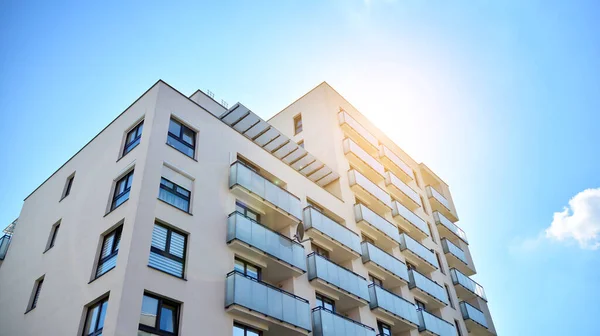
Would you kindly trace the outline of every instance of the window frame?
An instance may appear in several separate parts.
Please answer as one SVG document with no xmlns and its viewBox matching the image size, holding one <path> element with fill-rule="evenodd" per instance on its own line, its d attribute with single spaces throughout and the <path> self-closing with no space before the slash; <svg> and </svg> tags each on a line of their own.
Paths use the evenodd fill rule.
<svg viewBox="0 0 600 336">
<path fill-rule="evenodd" d="M 461 336 L 463 335 L 461 330 L 459 324 L 458 320 L 454 319 L 454 325 L 457 332 L 457 336 Z"/>
<path fill-rule="evenodd" d="M 102 242 L 100 246 L 100 250 L 97 264 L 95 269 L 94 276 L 94 280 L 107 273 L 116 267 L 116 261 L 114 266 L 109 269 L 104 271 L 102 274 L 98 275 L 98 271 L 103 264 L 110 259 L 118 255 L 120 248 L 120 242 L 122 237 L 122 233 L 123 225 L 119 225 L 119 226 L 102 236 Z M 102 251 L 107 239 L 114 234 L 114 236 L 110 250 L 110 254 L 103 258 L 102 257 Z"/>
<path fill-rule="evenodd" d="M 236 256 L 234 259 L 234 270 L 241 273 L 242 274 L 248 278 L 253 280 L 262 281 L 262 269 L 258 265 L 254 264 L 253 263 L 240 258 Z M 255 278 L 247 273 L 247 271 L 248 265 L 249 265 L 257 269 L 257 278 Z M 238 271 L 235 267 L 236 262 L 238 262 L 242 263 L 244 267 L 243 272 Z"/>
<path fill-rule="evenodd" d="M 40 294 L 43 287 L 44 279 L 45 279 L 45 275 L 43 275 L 43 276 L 34 281 L 34 286 L 26 312 L 27 313 L 32 310 L 36 308 L 38 303 Z"/>
<path fill-rule="evenodd" d="M 455 307 L 454 301 L 451 295 L 450 289 L 448 285 L 444 283 L 444 285 L 448 298 L 450 307 L 454 309 L 456 309 L 456 305 Z"/>
<path fill-rule="evenodd" d="M 86 306 L 86 310 L 85 317 L 82 330 L 82 336 L 97 336 L 102 335 L 104 323 L 100 329 L 97 329 L 100 322 L 100 316 L 102 313 L 102 307 L 104 304 L 108 305 L 108 301 L 109 297 L 107 296 L 102 298 L 90 305 Z M 91 313 L 95 307 L 99 307 L 98 314 L 100 315 L 96 316 L 96 321 L 95 325 L 94 330 L 91 334 L 86 334 L 86 326 Z"/>
<path fill-rule="evenodd" d="M 439 266 L 440 271 L 442 274 L 446 275 L 446 272 L 439 253 L 436 251 L 434 251 L 434 253 L 436 256 Z"/>
<path fill-rule="evenodd" d="M 234 321 L 233 327 L 232 329 L 237 327 L 244 330 L 244 336 L 246 336 L 248 335 L 248 331 L 250 331 L 260 336 L 264 335 L 263 334 L 262 331 L 246 325 Z"/>
<path fill-rule="evenodd" d="M 378 331 L 380 336 L 392 336 L 392 331 L 391 326 L 385 323 L 378 320 L 377 321 L 377 331 Z M 390 333 L 388 334 L 384 333 L 383 330 L 385 329 Z"/>
<path fill-rule="evenodd" d="M 415 298 L 414 301 L 415 301 L 415 305 L 417 310 L 427 311 L 427 309 L 425 303 Z"/>
<path fill-rule="evenodd" d="M 57 234 L 60 227 L 61 221 L 59 221 L 53 225 L 51 229 L 49 240 L 48 239 L 46 250 L 45 248 L 44 253 L 51 249 L 55 245 L 56 241 Z"/>
<path fill-rule="evenodd" d="M 330 260 L 330 255 L 329 251 L 318 245 L 313 242 L 311 242 L 311 247 L 313 252 L 318 255 L 328 260 Z"/>
<path fill-rule="evenodd" d="M 369 273 L 368 276 L 368 280 L 372 283 L 379 287 L 383 288 L 383 281 L 379 278 Z"/>
<path fill-rule="evenodd" d="M 161 180 L 159 186 L 159 188 L 177 197 L 179 197 L 187 201 L 187 209 L 183 209 L 161 198 L 160 197 L 160 192 L 158 199 L 174 207 L 187 213 L 191 213 L 190 208 L 191 210 L 191 200 L 192 192 L 189 190 L 166 178 L 161 176 Z M 182 189 L 188 192 L 189 196 L 186 196 L 178 191 L 178 188 Z M 163 184 L 163 180 L 173 185 L 173 188 L 169 188 L 169 187 Z"/>
<path fill-rule="evenodd" d="M 142 121 L 128 131 L 125 137 L 125 143 L 122 150 L 121 157 L 123 157 L 140 144 L 143 131 L 143 127 L 144 121 L 143 119 Z M 130 141 L 129 140 L 130 136 L 133 132 L 136 135 L 134 139 Z"/>
<path fill-rule="evenodd" d="M 192 129 L 177 119 L 171 116 L 169 123 L 167 138 L 167 145 L 175 149 L 185 155 L 195 160 L 196 150 L 197 136 L 198 132 Z M 191 156 L 185 153 L 169 143 L 169 137 L 171 137 L 183 145 L 191 149 L 193 154 Z M 186 130 L 193 133 L 192 140 L 193 144 L 190 144 L 182 138 Z M 170 128 L 171 122 L 177 123 L 180 127 L 179 134 L 175 134 L 171 132 Z"/>
<path fill-rule="evenodd" d="M 303 131 L 303 122 L 301 113 L 293 117 L 294 133 L 295 136 Z"/>
<path fill-rule="evenodd" d="M 69 196 L 72 189 L 73 184 L 75 175 L 75 173 L 74 173 L 67 177 L 67 178 L 60 201 L 61 201 L 68 196 Z"/>
<path fill-rule="evenodd" d="M 330 311 L 334 313 L 336 312 L 336 307 L 335 300 L 332 299 L 328 297 L 317 292 L 315 293 L 316 307 L 320 307 L 325 310 Z M 326 303 L 332 306 L 332 310 L 329 309 L 325 307 L 324 303 Z M 318 303 L 321 302 L 321 304 Z"/>
<path fill-rule="evenodd" d="M 155 328 L 138 322 L 138 330 L 150 333 L 154 335 L 163 336 L 175 336 L 179 335 L 179 321 L 181 312 L 181 304 L 173 300 L 156 295 L 144 291 L 143 297 L 146 296 L 154 299 L 158 301 L 157 304 L 156 319 Z M 162 309 L 163 305 L 171 306 L 176 308 L 175 315 L 173 323 L 173 328 L 174 332 L 165 331 L 160 329 L 160 325 Z M 141 310 L 140 313 L 141 316 Z"/>
<path fill-rule="evenodd" d="M 260 213 L 251 208 L 241 201 L 240 201 L 236 199 L 236 210 L 237 212 L 254 221 L 260 223 L 261 215 Z M 256 219 L 251 218 L 253 217 L 248 216 L 248 213 L 250 213 L 256 217 Z M 238 207 L 243 209 L 243 212 L 238 210 Z"/>
<path fill-rule="evenodd" d="M 148 264 L 148 267 L 152 268 L 177 278 L 185 279 L 185 271 L 187 251 L 187 244 L 188 234 L 173 228 L 157 221 L 153 225 L 161 227 L 167 230 L 167 235 L 165 243 L 165 251 L 151 245 L 150 250 L 151 253 L 155 253 L 173 261 L 180 262 L 182 265 L 182 272 L 181 276 L 174 275 L 156 267 L 152 266 Z M 184 237 L 183 258 L 174 255 L 169 252 L 171 244 L 171 237 L 173 232 L 174 232 Z"/>
<path fill-rule="evenodd" d="M 111 200 L 111 204 L 110 211 L 114 210 L 126 202 L 129 198 L 129 195 L 126 200 L 122 201 L 119 205 L 115 205 L 116 200 L 120 198 L 131 191 L 131 188 L 133 183 L 134 169 L 133 169 L 125 174 L 115 182 L 113 196 Z M 117 194 L 118 190 L 119 190 L 119 186 L 122 181 L 125 181 L 126 185 L 124 191 Z M 129 182 L 129 187 L 127 187 L 127 182 Z M 131 181 L 128 179 L 131 178 Z"/>
</svg>

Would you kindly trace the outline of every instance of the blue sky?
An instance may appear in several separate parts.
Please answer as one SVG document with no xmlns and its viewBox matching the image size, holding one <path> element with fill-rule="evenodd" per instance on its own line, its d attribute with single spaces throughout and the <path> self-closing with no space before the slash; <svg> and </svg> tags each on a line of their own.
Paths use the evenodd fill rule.
<svg viewBox="0 0 600 336">
<path fill-rule="evenodd" d="M 220 1 L 214 4 L 151 2 L 55 2 L 3 1 L 0 5 L 0 149 L 3 191 L 0 195 L 0 225 L 6 225 L 18 215 L 24 198 L 158 79 L 163 79 L 187 95 L 198 89 L 209 89 L 231 104 L 240 101 L 264 117 L 269 117 L 325 79 L 418 161 L 425 162 L 449 184 L 479 272 L 475 277 L 485 287 L 499 335 L 598 335 L 597 318 L 600 314 L 600 252 L 597 245 L 600 228 L 600 198 L 598 189 L 600 185 L 598 145 L 600 141 L 600 27 L 597 22 L 600 4 L 593 1 L 377 1 L 322 1 L 240 2 Z M 426 136 L 414 126 L 428 124 Z"/>
</svg>

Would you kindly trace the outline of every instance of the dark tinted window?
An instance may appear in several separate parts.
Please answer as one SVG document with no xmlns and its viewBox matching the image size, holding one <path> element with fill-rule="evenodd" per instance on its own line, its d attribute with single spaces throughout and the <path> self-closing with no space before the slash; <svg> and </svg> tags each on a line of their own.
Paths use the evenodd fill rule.
<svg viewBox="0 0 600 336">
<path fill-rule="evenodd" d="M 186 155 L 194 159 L 195 148 L 195 144 L 196 132 L 187 127 L 179 122 L 171 118 L 170 122 L 168 134 L 167 143 L 168 144 Z"/>
<path fill-rule="evenodd" d="M 116 208 L 127 200 L 128 200 L 132 182 L 133 178 L 133 171 L 132 171 L 126 175 L 117 182 L 115 188 L 114 194 L 111 207 L 111 210 Z"/>
<path fill-rule="evenodd" d="M 83 332 L 84 336 L 102 336 L 103 327 L 108 303 L 108 297 L 99 302 L 89 307 L 86 316 L 86 320 Z"/>
<path fill-rule="evenodd" d="M 120 244 L 122 229 L 122 225 L 120 227 L 105 235 L 103 239 L 100 255 L 96 272 L 96 278 L 102 275 L 112 269 L 116 266 L 117 258 Z"/>
<path fill-rule="evenodd" d="M 178 335 L 179 304 L 167 299 L 148 294 L 144 294 L 143 298 L 139 324 L 139 330 L 141 331 L 138 335 Z"/>
<path fill-rule="evenodd" d="M 186 212 L 189 212 L 190 200 L 191 195 L 190 191 L 162 177 L 161 180 L 158 198 Z"/>
<path fill-rule="evenodd" d="M 179 277 L 183 277 L 185 260 L 186 244 L 187 239 L 186 235 L 165 226 L 155 223 L 152 237 L 151 250 L 148 265 L 172 275 Z"/>
<path fill-rule="evenodd" d="M 143 129 L 143 121 L 131 130 L 128 133 L 126 137 L 125 146 L 124 145 L 123 155 L 125 155 L 139 144 L 140 142 Z"/>
</svg>

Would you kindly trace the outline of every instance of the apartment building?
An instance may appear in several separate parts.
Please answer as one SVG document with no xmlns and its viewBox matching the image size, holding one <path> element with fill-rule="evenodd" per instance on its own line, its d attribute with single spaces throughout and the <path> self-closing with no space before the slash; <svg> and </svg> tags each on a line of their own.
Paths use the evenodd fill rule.
<svg viewBox="0 0 600 336">
<path fill-rule="evenodd" d="M 200 90 L 188 97 L 160 80 L 26 198 L 18 219 L 6 228 L 0 243 L 0 335 L 139 335 L 313 335 L 317 336 L 402 335 L 475 336 L 496 334 L 483 287 L 469 277 L 476 273 L 465 232 L 456 224 L 458 217 L 448 185 L 423 163 L 417 163 L 325 82 L 319 85 L 266 122 L 239 102 L 228 109 Z"/>
</svg>

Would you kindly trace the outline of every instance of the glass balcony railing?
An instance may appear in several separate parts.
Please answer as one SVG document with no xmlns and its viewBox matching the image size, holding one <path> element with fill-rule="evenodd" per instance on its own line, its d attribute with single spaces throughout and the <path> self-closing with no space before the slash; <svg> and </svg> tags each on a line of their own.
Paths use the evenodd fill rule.
<svg viewBox="0 0 600 336">
<path fill-rule="evenodd" d="M 247 277 L 241 273 L 234 271 L 228 274 L 226 280 L 226 286 L 225 309 L 233 305 L 238 305 L 256 312 L 303 329 L 309 332 L 312 330 L 310 318 L 310 307 L 308 301 L 299 297 L 263 282 Z"/>
<path fill-rule="evenodd" d="M 439 269 L 439 265 L 435 256 L 433 252 L 406 234 L 400 234 L 400 247 L 402 251 L 407 249 L 432 266 Z"/>
<path fill-rule="evenodd" d="M 380 216 L 370 209 L 362 204 L 355 204 L 354 209 L 356 223 L 363 221 L 397 242 L 400 242 L 400 235 L 396 226 Z"/>
<path fill-rule="evenodd" d="M 385 170 L 382 164 L 378 161 L 366 151 L 360 147 L 360 146 L 350 139 L 346 138 L 343 142 L 343 146 L 345 154 L 351 153 L 357 158 L 369 167 L 369 168 L 381 176 L 378 178 L 383 178 L 384 173 L 385 175 Z"/>
<path fill-rule="evenodd" d="M 483 312 L 471 305 L 465 302 L 461 302 L 459 303 L 461 312 L 464 320 L 470 319 L 471 320 L 486 328 L 488 328 L 488 326 L 487 321 Z"/>
<path fill-rule="evenodd" d="M 456 269 L 452 268 L 450 271 L 451 277 L 454 285 L 459 285 L 463 287 L 472 293 L 478 296 L 487 302 L 487 298 L 483 287 L 469 277 L 465 275 Z"/>
<path fill-rule="evenodd" d="M 391 185 L 397 189 L 409 199 L 417 205 L 421 207 L 421 203 L 419 195 L 417 192 L 407 185 L 395 175 L 388 171 L 385 176 L 386 185 Z"/>
<path fill-rule="evenodd" d="M 366 279 L 359 275 L 347 269 L 340 266 L 325 258 L 314 253 L 307 256 L 308 276 L 309 281 L 318 278 L 350 294 L 366 301 L 369 301 L 368 286 Z"/>
<path fill-rule="evenodd" d="M 450 253 L 463 262 L 463 263 L 468 264 L 468 263 L 465 252 L 460 248 L 447 239 L 443 238 L 441 241 L 444 253 Z"/>
<path fill-rule="evenodd" d="M 256 195 L 277 208 L 294 217 L 300 221 L 302 216 L 301 204 L 300 199 L 286 190 L 281 188 L 238 161 L 232 164 L 230 167 L 229 185 L 231 189 L 235 186 L 239 186 Z"/>
<path fill-rule="evenodd" d="M 391 206 L 391 198 L 389 194 L 384 190 L 378 186 L 356 170 L 353 169 L 348 171 L 349 177 L 350 186 L 358 185 L 358 186 L 369 194 L 382 204 L 388 208 L 392 207 Z"/>
<path fill-rule="evenodd" d="M 410 180 L 414 179 L 414 173 L 412 169 L 401 159 L 395 154 L 387 147 L 385 145 L 381 145 L 379 149 L 379 154 L 380 158 L 388 160 L 388 162 L 395 166 L 398 169 L 393 169 L 397 172 L 401 172 L 406 178 Z"/>
<path fill-rule="evenodd" d="M 375 331 L 374 329 L 363 324 L 338 314 L 318 306 L 312 310 L 313 328 L 312 334 L 315 336 L 375 336 Z"/>
<path fill-rule="evenodd" d="M 467 239 L 466 234 L 463 230 L 440 213 L 434 210 L 433 214 L 435 221 L 437 225 L 442 225 L 447 229 L 465 242 L 468 243 Z"/>
<path fill-rule="evenodd" d="M 353 135 L 359 136 L 362 141 L 360 141 L 373 147 L 373 149 L 377 149 L 379 145 L 379 142 L 375 136 L 373 135 L 357 121 L 346 112 L 342 111 L 338 113 L 338 118 L 340 126 L 344 126 L 347 125 L 354 133 Z"/>
<path fill-rule="evenodd" d="M 237 239 L 271 256 L 301 270 L 306 271 L 306 263 L 304 246 L 270 229 L 238 212 L 231 213 L 228 219 L 227 242 Z"/>
<path fill-rule="evenodd" d="M 418 310 L 419 324 L 419 332 L 427 331 L 436 335 L 441 336 L 456 336 L 456 332 L 454 326 L 448 322 L 436 316 L 421 309 L 422 310 Z"/>
<path fill-rule="evenodd" d="M 306 231 L 313 228 L 319 231 L 323 234 L 336 241 L 360 255 L 361 251 L 359 235 L 342 225 L 336 222 L 314 208 L 309 206 L 304 209 L 304 220 L 303 224 Z"/>
<path fill-rule="evenodd" d="M 447 294 L 444 288 L 432 280 L 426 277 L 413 269 L 408 271 L 410 281 L 409 282 L 409 289 L 417 288 L 424 292 L 430 296 L 443 303 L 448 304 L 448 299 Z"/>
<path fill-rule="evenodd" d="M 407 266 L 401 261 L 370 243 L 366 242 L 362 242 L 362 257 L 363 263 L 372 262 L 387 271 L 408 282 L 409 280 Z"/>
<path fill-rule="evenodd" d="M 429 236 L 430 234 L 428 226 L 426 222 L 420 217 L 397 201 L 393 201 L 392 206 L 392 214 L 395 218 L 395 216 L 399 216 L 426 235 Z"/>
<path fill-rule="evenodd" d="M 429 198 L 433 197 L 447 209 L 450 210 L 451 208 L 449 203 L 447 199 L 440 193 L 434 188 L 430 186 L 427 186 L 426 189 Z"/>
<path fill-rule="evenodd" d="M 11 240 L 11 235 L 5 235 L 0 238 L 0 260 L 4 260 L 5 257 L 9 247 Z"/>
<path fill-rule="evenodd" d="M 370 303 L 370 308 L 372 309 L 381 308 L 400 318 L 416 325 L 419 325 L 419 320 L 417 315 L 417 311 L 414 304 L 397 295 L 392 293 L 373 283 L 369 285 Z"/>
</svg>

